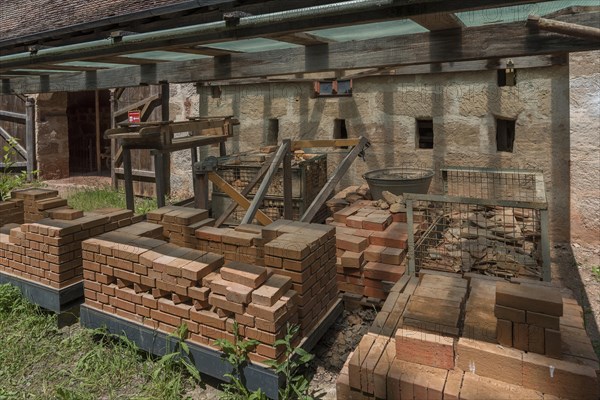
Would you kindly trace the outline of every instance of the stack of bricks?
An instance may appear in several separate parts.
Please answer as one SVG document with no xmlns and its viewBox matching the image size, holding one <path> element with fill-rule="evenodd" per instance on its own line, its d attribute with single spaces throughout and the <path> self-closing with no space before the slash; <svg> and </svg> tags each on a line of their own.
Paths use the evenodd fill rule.
<svg viewBox="0 0 600 400">
<path fill-rule="evenodd" d="M 371 201 L 357 201 L 353 205 L 335 213 L 328 223 L 336 227 L 337 245 L 337 278 L 340 291 L 344 292 L 346 297 L 359 299 L 363 297 L 385 300 L 391 288 L 405 272 L 405 259 L 408 236 L 408 229 L 405 212 L 393 214 L 372 205 Z"/>
<path fill-rule="evenodd" d="M 220 332 L 207 332 L 205 336 L 215 339 L 231 336 L 234 320 L 238 325 L 238 333 L 242 336 L 260 342 L 249 355 L 252 361 L 261 362 L 270 359 L 281 359 L 285 350 L 283 346 L 274 347 L 274 342 L 284 337 L 287 332 L 287 324 L 298 324 L 297 303 L 298 297 L 295 291 L 291 290 L 292 280 L 288 277 L 272 273 L 270 269 L 260 266 L 233 261 L 229 261 L 223 266 L 219 272 L 205 278 L 206 285 L 210 288 L 209 303 L 220 318 L 224 319 L 227 334 Z M 295 336 L 293 343 L 297 342 L 301 336 Z"/>
<path fill-rule="evenodd" d="M 262 237 L 262 227 L 250 224 L 246 224 L 238 226 L 234 229 L 226 228 L 216 228 L 209 226 L 204 227 L 196 230 L 196 236 L 198 240 L 198 249 L 222 254 L 227 261 L 236 261 L 255 265 L 264 266 L 264 241 Z"/>
<path fill-rule="evenodd" d="M 265 256 L 265 265 L 273 269 L 275 273 L 291 278 L 293 283 L 292 289 L 298 293 L 298 312 L 300 328 L 303 335 L 307 335 L 327 313 L 338 299 L 338 292 L 335 276 L 336 272 L 335 255 L 335 233 L 333 228 L 325 225 L 296 222 L 285 220 L 279 220 L 263 228 L 262 235 L 266 242 L 264 246 Z"/>
<path fill-rule="evenodd" d="M 6 201 L 0 201 L 0 227 L 10 224 L 20 224 L 24 223 L 24 207 L 23 200 L 17 199 L 10 199 Z"/>
<path fill-rule="evenodd" d="M 403 315 L 402 326 L 408 326 L 432 333 L 443 333 L 450 336 L 458 337 L 460 332 L 460 322 L 467 291 L 468 282 L 458 276 L 447 276 L 432 274 L 422 274 L 419 285 L 415 290 L 408 303 Z"/>
<path fill-rule="evenodd" d="M 103 209 L 85 214 L 81 211 L 65 208 L 50 211 L 51 218 L 42 219 L 34 223 L 26 223 L 11 229 L 9 235 L 1 235 L 0 240 L 0 271 L 49 286 L 55 289 L 60 289 L 78 282 L 82 280 L 82 258 L 81 242 L 93 236 L 125 226 L 130 225 L 142 217 L 134 217 L 132 211 L 117 209 Z"/>
<path fill-rule="evenodd" d="M 181 248 L 160 240 L 139 236 L 124 232 L 111 232 L 88 240 L 83 243 L 85 301 L 88 306 L 170 334 L 182 324 L 187 324 L 190 341 L 215 347 L 214 339 L 233 339 L 234 322 L 238 323 L 238 332 L 241 337 L 256 339 L 259 343 L 248 356 L 254 361 L 261 362 L 270 359 L 281 359 L 284 349 L 273 345 L 275 341 L 284 337 L 287 332 L 287 323 L 297 323 L 296 301 L 297 296 L 291 288 L 293 282 L 287 277 L 275 274 L 265 267 L 234 262 L 224 264 L 223 256 L 194 249 Z"/>
<path fill-rule="evenodd" d="M 58 192 L 59 191 L 47 189 L 39 189 L 35 188 L 31 189 L 15 190 L 11 192 L 11 196 L 13 199 L 22 200 L 24 207 L 24 223 L 33 223 L 48 217 L 48 212 L 53 209 L 67 208 L 67 200 L 59 197 Z"/>
<path fill-rule="evenodd" d="M 501 345 L 539 354 L 544 354 L 556 358 L 560 358 L 561 352 L 560 318 L 563 314 L 563 303 L 560 290 L 556 288 L 530 285 L 522 285 L 499 281 L 496 285 L 496 300 L 494 312 L 498 320 L 497 329 L 497 340 Z"/>
<path fill-rule="evenodd" d="M 560 318 L 561 330 L 570 329 L 566 324 L 573 325 L 570 335 L 578 337 L 565 343 L 563 339 L 561 360 L 496 344 L 498 343 L 464 337 L 462 331 L 458 338 L 443 332 L 436 332 L 399 325 L 394 335 L 390 336 L 388 325 L 397 308 L 407 311 L 405 295 L 411 297 L 420 291 L 425 275 L 420 281 L 416 278 L 402 279 L 398 282 L 387 300 L 369 332 L 349 356 L 337 382 L 337 399 L 523 399 L 562 398 L 599 399 L 598 361 L 589 340 L 585 340 L 581 307 L 571 300 L 563 299 L 564 316 Z M 476 302 L 490 301 L 490 296 L 483 293 L 492 292 L 492 318 L 496 280 L 471 278 L 465 318 L 471 313 L 484 313 L 484 319 L 488 320 L 489 308 L 476 307 Z M 440 288 L 438 298 L 463 286 L 454 284 L 449 288 Z M 520 290 L 527 291 L 534 286 L 528 285 Z"/>
<path fill-rule="evenodd" d="M 204 210 L 178 206 L 167 206 L 147 213 L 146 217 L 149 222 L 163 225 L 163 238 L 171 243 L 181 247 L 194 248 L 198 248 L 198 241 L 195 235 L 195 231 L 199 228 L 206 226 L 214 226 L 214 220 L 208 217 L 208 211 Z"/>
</svg>

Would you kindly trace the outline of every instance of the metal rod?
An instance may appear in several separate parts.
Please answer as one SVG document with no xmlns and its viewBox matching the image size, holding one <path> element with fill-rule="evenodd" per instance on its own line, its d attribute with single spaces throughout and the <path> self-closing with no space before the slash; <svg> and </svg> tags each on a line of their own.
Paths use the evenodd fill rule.
<svg viewBox="0 0 600 400">
<path fill-rule="evenodd" d="M 413 227 L 414 223 L 414 219 L 413 200 L 408 199 L 406 202 L 407 219 L 408 235 L 408 255 L 407 253 L 408 261 L 408 275 L 414 275 L 416 270 L 415 261 L 415 250 L 414 231 Z"/>
<path fill-rule="evenodd" d="M 164 168 L 163 164 L 164 160 L 164 153 L 155 153 L 154 156 L 155 178 L 156 189 L 157 205 L 159 208 L 165 206 L 165 191 L 164 174 L 163 176 Z"/>
<path fill-rule="evenodd" d="M 117 145 L 116 139 L 110 139 L 111 163 L 110 161 L 111 169 L 111 182 L 114 189 L 118 191 L 118 182 L 115 170 L 116 166 L 117 166 L 115 162 L 117 150 L 116 151 Z M 116 89 L 111 89 L 110 92 L 111 121 L 111 129 L 117 128 L 116 127 L 115 112 L 117 108 L 118 97 L 116 95 Z"/>
<path fill-rule="evenodd" d="M 256 212 L 261 205 L 266 194 L 268 188 L 271 183 L 273 178 L 278 170 L 279 164 L 283 161 L 284 155 L 290 151 L 291 141 L 287 140 L 282 143 L 277 152 L 260 186 L 252 201 L 250 206 L 240 224 L 247 224 L 251 222 L 256 214 Z"/>
<path fill-rule="evenodd" d="M 35 100 L 32 98 L 27 98 L 26 103 L 26 139 L 27 161 L 27 180 L 32 182 L 36 163 L 35 124 Z"/>
<path fill-rule="evenodd" d="M 169 121 L 170 117 L 169 101 L 170 91 L 169 83 L 163 82 L 160 86 L 161 110 L 161 115 L 162 121 Z M 161 172 L 163 179 L 164 186 L 163 187 L 164 191 L 164 195 L 169 196 L 171 191 L 170 184 L 171 168 L 171 164 L 170 160 L 171 154 L 169 153 L 165 153 L 162 160 L 163 164 L 163 168 Z"/>
<path fill-rule="evenodd" d="M 346 156 L 338 166 L 335 171 L 331 176 L 300 219 L 301 222 L 312 222 L 312 221 L 323 204 L 327 199 L 355 159 L 369 144 L 368 140 L 364 137 L 361 137 L 358 143 Z"/>
</svg>

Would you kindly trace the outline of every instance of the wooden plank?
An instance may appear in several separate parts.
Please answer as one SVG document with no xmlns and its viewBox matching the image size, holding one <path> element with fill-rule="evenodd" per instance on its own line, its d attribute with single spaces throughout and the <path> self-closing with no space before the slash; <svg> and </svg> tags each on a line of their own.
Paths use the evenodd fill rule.
<svg viewBox="0 0 600 400">
<path fill-rule="evenodd" d="M 159 99 L 160 99 L 160 95 L 156 94 L 135 103 L 131 104 L 124 108 L 118 110 L 114 112 L 114 116 L 115 118 L 119 118 L 119 116 L 127 114 L 129 111 L 138 109 L 150 103 Z"/>
<path fill-rule="evenodd" d="M 600 28 L 569 23 L 539 17 L 531 14 L 528 18 L 527 24 L 542 30 L 568 35 L 594 40 L 600 40 Z"/>
<path fill-rule="evenodd" d="M 355 146 L 359 143 L 360 139 L 356 138 L 357 139 L 336 139 L 326 140 L 328 139 L 320 140 L 301 140 L 293 141 L 291 147 L 292 151 L 308 148 L 338 147 L 346 147 Z"/>
<path fill-rule="evenodd" d="M 151 183 L 155 183 L 156 179 L 154 171 L 141 170 L 137 169 L 132 169 L 132 177 L 133 181 Z M 118 179 L 124 179 L 124 168 L 115 168 L 115 172 Z"/>
<path fill-rule="evenodd" d="M 223 80 L 344 69 L 353 69 L 466 61 L 493 58 L 530 56 L 599 49 L 600 42 L 542 32 L 533 32 L 521 22 L 466 28 L 459 31 L 447 31 L 442 34 L 422 33 L 377 39 L 328 44 L 328 46 L 311 46 L 308 52 L 304 48 L 231 55 L 226 58 L 205 59 L 159 64 L 152 70 L 136 67 L 97 71 L 93 80 L 87 79 L 86 73 L 80 73 L 49 77 L 43 80 L 39 78 L 24 78 L 2 79 L 1 93 L 73 91 L 120 86 L 133 86 L 142 81 L 151 84 L 161 81 L 180 82 Z M 585 25 L 595 25 L 600 12 L 559 17 L 565 21 Z M 488 46 L 491 41 L 495 46 Z"/>
<path fill-rule="evenodd" d="M 292 155 L 290 151 L 285 153 L 283 161 L 283 190 L 284 204 L 283 215 L 285 219 L 289 220 L 293 220 L 292 195 Z"/>
<path fill-rule="evenodd" d="M 210 172 L 208 175 L 210 181 L 218 187 L 225 193 L 233 199 L 238 205 L 247 210 L 250 206 L 250 201 L 243 196 L 224 180 L 214 172 Z M 271 224 L 273 221 L 259 209 L 256 212 L 256 218 L 261 224 L 265 226 Z"/>
<path fill-rule="evenodd" d="M 17 152 L 20 155 L 24 158 L 27 159 L 27 152 L 17 141 L 14 147 Z M 7 142 L 15 138 L 0 126 L 0 136 L 6 140 Z"/>
<path fill-rule="evenodd" d="M 358 143 L 346 156 L 338 166 L 327 182 L 304 213 L 300 220 L 303 222 L 311 222 L 319 210 L 348 169 L 355 159 L 361 153 L 370 145 L 366 138 L 361 136 Z"/>
<path fill-rule="evenodd" d="M 125 185 L 126 204 L 127 208 L 132 211 L 135 211 L 134 197 L 133 188 L 132 165 L 131 160 L 131 150 L 127 148 L 124 148 L 123 155 L 124 174 L 125 182 L 124 187 Z"/>
<path fill-rule="evenodd" d="M 254 196 L 249 208 L 243 218 L 240 224 L 247 224 L 251 223 L 260 206 L 262 206 L 264 198 L 273 178 L 279 169 L 279 164 L 283 162 L 286 154 L 290 152 L 291 141 L 288 139 L 283 141 L 271 163 L 268 170 L 263 179 L 257 191 Z"/>
<path fill-rule="evenodd" d="M 17 113 L 13 112 L 0 110 L 0 120 L 10 121 L 12 122 L 21 123 L 25 123 L 26 119 L 26 114 Z"/>
<path fill-rule="evenodd" d="M 243 197 L 247 196 L 256 185 L 263 177 L 265 173 L 266 173 L 276 154 L 277 153 L 272 153 L 269 159 L 264 163 L 256 174 L 250 182 L 242 189 L 241 194 Z M 215 227 L 220 227 L 237 207 L 238 204 L 236 202 L 232 202 L 225 210 L 221 216 L 215 221 Z"/>
<path fill-rule="evenodd" d="M 453 13 L 435 13 L 433 14 L 424 14 L 416 16 L 411 17 L 410 19 L 427 29 L 431 31 L 435 31 L 451 29 L 461 29 L 465 27 L 464 23 Z"/>
<path fill-rule="evenodd" d="M 194 46 L 192 47 L 180 47 L 172 49 L 174 51 L 184 53 L 203 55 L 209 56 L 213 57 L 224 56 L 236 53 L 241 53 L 240 51 L 228 50 L 221 49 L 201 46 Z"/>
<path fill-rule="evenodd" d="M 97 171 L 99 175 L 101 172 L 101 138 L 102 134 L 100 126 L 100 105 L 99 92 L 97 89 L 95 92 L 95 127 L 96 139 L 95 137 L 96 157 Z"/>
<path fill-rule="evenodd" d="M 295 33 L 291 33 L 279 35 L 275 35 L 269 36 L 269 39 L 295 44 L 303 46 L 321 45 L 324 44 L 333 43 L 336 41 L 321 37 L 317 35 L 306 32 L 297 32 Z"/>
</svg>

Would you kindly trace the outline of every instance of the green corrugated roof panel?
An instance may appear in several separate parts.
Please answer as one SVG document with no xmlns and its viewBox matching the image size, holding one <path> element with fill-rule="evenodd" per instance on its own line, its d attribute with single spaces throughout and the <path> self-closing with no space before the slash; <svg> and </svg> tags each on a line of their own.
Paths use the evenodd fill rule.
<svg viewBox="0 0 600 400">
<path fill-rule="evenodd" d="M 121 57 L 134 58 L 163 61 L 167 62 L 172 61 L 180 61 L 193 60 L 198 59 L 207 58 L 207 56 L 197 54 L 183 53 L 172 51 L 146 51 L 148 52 L 133 53 L 129 54 L 121 55 Z"/>
<path fill-rule="evenodd" d="M 238 52 L 246 52 L 248 53 L 275 50 L 280 50 L 299 47 L 302 47 L 295 44 L 262 38 L 257 38 L 253 39 L 245 39 L 228 42 L 214 43 L 207 44 L 202 46 L 213 48 Z"/>
<path fill-rule="evenodd" d="M 311 34 L 327 39 L 340 42 L 356 40 L 364 40 L 390 36 L 394 36 L 417 33 L 428 32 L 428 30 L 420 25 L 411 20 L 397 20 L 391 21 L 348 26 L 310 31 Z"/>
<path fill-rule="evenodd" d="M 84 61 L 71 61 L 67 62 L 61 63 L 55 65 L 61 66 L 62 65 L 67 66 L 87 68 L 114 68 L 125 67 L 129 66 L 128 64 L 108 63 L 104 62 Z"/>
<path fill-rule="evenodd" d="M 455 14 L 458 18 L 460 18 L 467 27 L 480 26 L 484 25 L 525 21 L 529 15 L 543 16 L 569 7 L 580 6 L 600 6 L 600 1 L 596 0 L 580 0 L 576 1 L 552 1 L 497 8 L 488 9 L 473 11 L 460 12 Z"/>
</svg>

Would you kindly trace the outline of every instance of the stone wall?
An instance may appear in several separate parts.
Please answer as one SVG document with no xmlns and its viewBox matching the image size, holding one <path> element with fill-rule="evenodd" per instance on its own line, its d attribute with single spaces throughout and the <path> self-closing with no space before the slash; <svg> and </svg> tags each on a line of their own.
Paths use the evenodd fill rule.
<svg viewBox="0 0 600 400">
<path fill-rule="evenodd" d="M 241 122 L 236 138 L 227 142 L 228 152 L 254 150 L 265 142 L 271 117 L 279 119 L 279 139 L 328 139 L 333 137 L 335 119 L 345 119 L 348 137 L 367 136 L 373 145 L 367 152 L 366 163 L 357 160 L 347 174 L 343 184 L 359 183 L 365 171 L 408 163 L 437 168 L 444 165 L 540 169 L 544 171 L 551 218 L 551 235 L 554 241 L 569 241 L 569 214 L 564 212 L 570 205 L 569 182 L 569 75 L 567 66 L 518 70 L 518 84 L 513 87 L 497 87 L 496 71 L 399 76 L 370 77 L 354 81 L 352 97 L 323 98 L 314 96 L 312 83 L 278 83 L 242 86 L 223 86 L 221 96 L 213 96 L 210 86 L 199 88 L 199 115 L 235 115 Z M 516 136 L 513 153 L 496 151 L 495 117 L 516 120 Z M 434 149 L 416 149 L 416 119 L 432 118 L 434 127 Z M 330 154 L 328 164 L 330 169 L 334 169 L 342 155 Z M 439 176 L 430 191 L 440 191 Z"/>
<path fill-rule="evenodd" d="M 570 55 L 570 109 L 571 117 L 570 134 L 571 184 L 570 188 L 571 204 L 571 241 L 600 246 L 600 180 L 597 175 L 600 170 L 600 51 L 582 53 L 574 53 Z"/>
<path fill-rule="evenodd" d="M 67 93 L 57 93 L 39 94 L 36 98 L 36 109 L 35 113 L 36 117 L 36 146 L 37 168 L 39 171 L 39 178 L 46 180 L 59 179 L 69 177 L 69 150 L 67 108 Z"/>
</svg>

